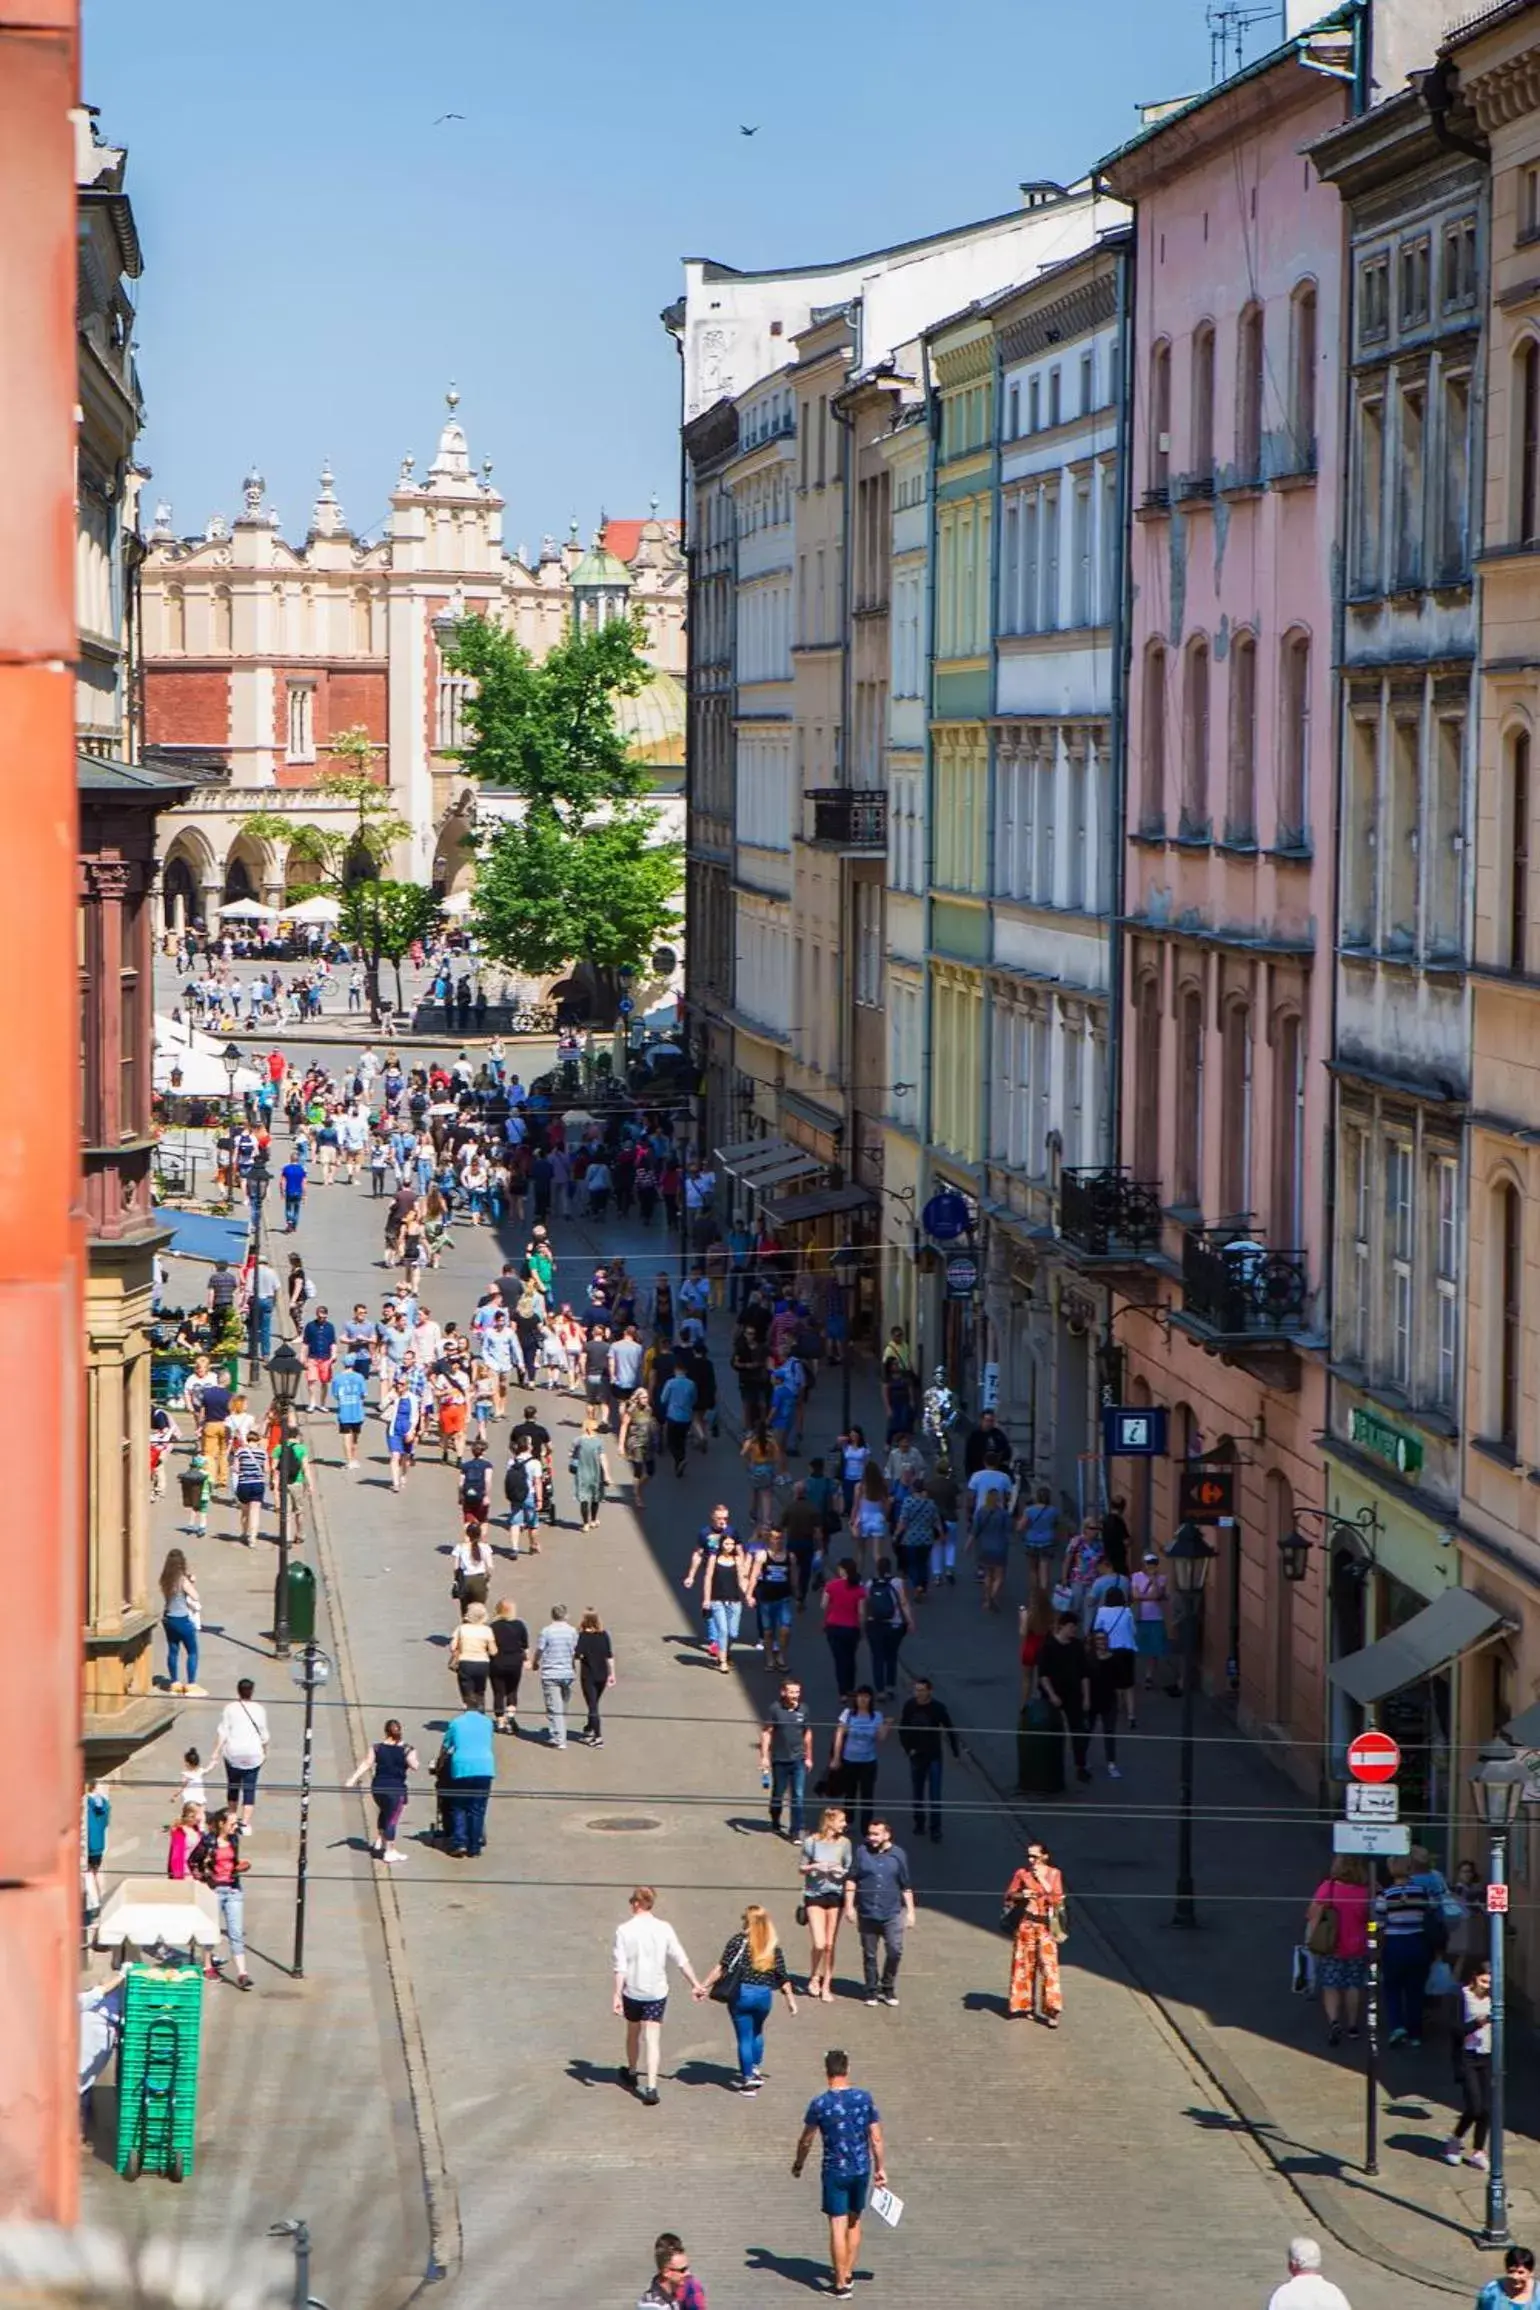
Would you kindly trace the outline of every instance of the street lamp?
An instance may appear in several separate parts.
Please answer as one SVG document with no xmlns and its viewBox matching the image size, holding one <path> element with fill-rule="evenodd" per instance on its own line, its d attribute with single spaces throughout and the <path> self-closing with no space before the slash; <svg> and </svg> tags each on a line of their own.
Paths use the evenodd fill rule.
<svg viewBox="0 0 1540 2310">
<path fill-rule="evenodd" d="M 248 1310 L 248 1339 L 249 1381 L 256 1383 L 266 1342 L 262 1338 L 259 1304 L 262 1254 L 262 1219 L 265 1197 L 270 1181 L 270 1170 L 265 1150 L 259 1148 L 249 1171 L 247 1182 L 252 1235 L 252 1279 Z"/>
<path fill-rule="evenodd" d="M 1291 1528 L 1278 1542 L 1283 1577 L 1286 1582 L 1297 1585 L 1307 1577 L 1311 1547 L 1309 1540 L 1295 1528 Z"/>
<path fill-rule="evenodd" d="M 1526 1774 L 1523 1760 L 1509 1741 L 1498 1739 L 1481 1747 L 1470 1784 L 1478 1818 L 1485 1826 L 1489 1837 L 1489 1887 L 1504 1889 L 1498 1903 L 1488 1896 L 1490 1945 L 1491 2107 L 1485 2227 L 1480 2242 L 1487 2247 L 1506 2246 L 1510 2241 L 1505 2170 L 1505 1954 L 1507 1862 L 1509 1838 L 1521 1802 Z"/>
<path fill-rule="evenodd" d="M 313 1746 L 315 1690 L 329 1681 L 332 1666 L 328 1655 L 319 1648 L 312 1634 L 305 1642 L 303 1653 L 291 1662 L 291 1678 L 305 1691 L 300 1798 L 300 1818 L 297 1861 L 294 1952 L 290 1975 L 297 1980 L 304 1978 L 304 1948 L 308 1879 L 308 1827 L 313 1768 Z"/>
<path fill-rule="evenodd" d="M 279 1418 L 278 1489 L 278 1531 L 279 1559 L 274 1610 L 274 1649 L 279 1657 L 287 1657 L 290 1649 L 288 1582 L 289 1560 L 289 1449 L 291 1417 L 303 1373 L 302 1363 L 289 1340 L 282 1341 L 267 1365 L 273 1404 Z"/>
<path fill-rule="evenodd" d="M 841 1289 L 844 1319 L 844 1336 L 841 1370 L 842 1432 L 848 1433 L 851 1423 L 851 1369 L 853 1322 L 852 1317 L 853 1283 L 859 1263 L 859 1254 L 852 1244 L 844 1242 L 833 1253 L 831 1262 Z"/>
<path fill-rule="evenodd" d="M 236 1154 L 235 1093 L 236 1077 L 242 1063 L 241 1049 L 232 1041 L 227 1043 L 221 1056 L 227 1080 L 227 1183 L 230 1201 L 233 1208 L 236 1192 Z"/>
<path fill-rule="evenodd" d="M 1194 1899 L 1193 1850 L 1194 1716 L 1204 1592 L 1215 1552 L 1194 1522 L 1183 1521 L 1166 1552 L 1177 1600 L 1184 1667 L 1181 1730 L 1179 1839 L 1174 1926 L 1191 1929 L 1198 1925 Z"/>
</svg>

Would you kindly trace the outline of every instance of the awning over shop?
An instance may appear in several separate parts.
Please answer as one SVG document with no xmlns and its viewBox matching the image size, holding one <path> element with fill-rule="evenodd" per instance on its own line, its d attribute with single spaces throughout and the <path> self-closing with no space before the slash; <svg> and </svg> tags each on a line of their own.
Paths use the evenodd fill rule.
<svg viewBox="0 0 1540 2310">
<path fill-rule="evenodd" d="M 155 1216 L 171 1231 L 170 1252 L 177 1256 L 214 1262 L 222 1257 L 238 1265 L 245 1257 L 248 1232 L 246 1221 L 205 1213 L 160 1207 Z"/>
<path fill-rule="evenodd" d="M 1508 1739 L 1517 1747 L 1524 1749 L 1540 1747 L 1540 1700 L 1521 1712 L 1503 1728 Z"/>
<path fill-rule="evenodd" d="M 788 1227 L 873 1206 L 875 1198 L 867 1188 L 852 1184 L 841 1187 L 818 1189 L 799 1195 L 782 1196 L 766 1203 L 765 1212 L 772 1224 L 778 1227 Z"/>
<path fill-rule="evenodd" d="M 1471 1590 L 1454 1587 L 1390 1634 L 1331 1665 L 1328 1680 L 1360 1705 L 1367 1706 L 1434 1672 L 1502 1627 L 1505 1615 Z"/>
<path fill-rule="evenodd" d="M 800 1150 L 793 1150 L 770 1163 L 740 1167 L 736 1175 L 742 1183 L 755 1193 L 762 1193 L 769 1187 L 778 1187 L 793 1179 L 808 1177 L 825 1168 L 821 1160 Z"/>
<path fill-rule="evenodd" d="M 714 1159 L 723 1170 L 731 1171 L 737 1163 L 748 1158 L 771 1143 L 762 1137 L 749 1139 L 714 1149 Z"/>
<path fill-rule="evenodd" d="M 797 1176 L 805 1176 L 824 1168 L 821 1160 L 783 1138 L 770 1136 L 737 1147 L 717 1150 L 717 1159 L 725 1173 L 746 1186 L 755 1187 L 772 1178 L 777 1181 Z"/>
</svg>

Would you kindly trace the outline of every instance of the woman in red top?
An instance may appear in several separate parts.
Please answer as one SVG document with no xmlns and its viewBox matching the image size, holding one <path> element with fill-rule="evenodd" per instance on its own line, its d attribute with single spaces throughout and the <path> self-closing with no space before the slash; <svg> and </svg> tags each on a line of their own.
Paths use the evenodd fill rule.
<svg viewBox="0 0 1540 2310">
<path fill-rule="evenodd" d="M 823 1605 L 825 1631 L 842 1700 L 848 1702 L 855 1690 L 857 1655 L 861 1636 L 863 1608 L 867 1594 L 855 1558 L 848 1557 L 840 1562 L 836 1576 L 825 1587 Z"/>
<path fill-rule="evenodd" d="M 234 1809 L 221 1810 L 189 1859 L 189 1872 L 216 1892 L 220 1918 L 235 1966 L 238 1988 L 249 1991 L 253 1985 L 246 1967 L 244 1932 L 244 1898 L 241 1878 L 251 1865 L 240 1855 L 239 1815 Z M 209 1977 L 221 1978 L 219 1961 L 211 1957 L 208 1968 Z"/>
<path fill-rule="evenodd" d="M 1362 1998 L 1367 1976 L 1369 1893 L 1365 1863 L 1355 1855 L 1336 1855 L 1327 1878 L 1318 1885 L 1306 1915 L 1306 1945 L 1316 1952 L 1318 1978 L 1331 2046 L 1340 2043 L 1345 2021 L 1350 2038 L 1358 2039 Z M 1316 1946 L 1323 1937 L 1330 1937 L 1331 1947 L 1323 1951 Z M 1335 1921 L 1326 1925 L 1328 1915 Z"/>
</svg>

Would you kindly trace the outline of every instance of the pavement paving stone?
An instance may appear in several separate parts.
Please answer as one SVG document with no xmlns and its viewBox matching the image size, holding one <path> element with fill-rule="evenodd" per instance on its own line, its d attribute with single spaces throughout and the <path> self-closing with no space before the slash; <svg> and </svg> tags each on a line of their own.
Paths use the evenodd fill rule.
<svg viewBox="0 0 1540 2310">
<path fill-rule="evenodd" d="M 506 2296 L 512 2271 L 539 2262 L 544 2299 L 588 2305 L 636 2299 L 657 2228 L 679 2227 L 716 2301 L 758 2310 L 824 2270 L 815 2180 L 791 2181 L 790 2152 L 827 2043 L 842 2039 L 884 2110 L 905 2223 L 893 2237 L 873 2223 L 863 2259 L 894 2303 L 992 2299 L 1029 2277 L 1048 2294 L 1138 2290 L 1150 2302 L 1187 2300 L 1197 2265 L 1210 2298 L 1262 2298 L 1303 2211 L 1178 2039 L 1091 1930 L 1077 1931 L 1067 1950 L 1068 2021 L 1057 2035 L 1001 2019 L 1009 1949 L 993 1928 L 1020 1838 L 989 1784 L 949 1764 L 949 1841 L 912 1852 L 921 1908 L 895 2012 L 872 2012 L 850 1993 L 852 1948 L 842 1948 L 840 2003 L 771 2018 L 766 2091 L 751 2102 L 729 2095 L 730 2033 L 724 2016 L 674 1991 L 664 2042 L 664 2101 L 650 2112 L 616 2086 L 620 2030 L 610 2013 L 609 1943 L 632 1882 L 652 1882 L 699 1970 L 711 1964 L 747 1899 L 765 1899 L 800 1959 L 791 1855 L 765 1828 L 752 1729 L 769 1681 L 748 1655 L 729 1678 L 702 1666 L 693 1607 L 676 1587 L 697 1527 L 718 1495 L 744 1505 L 730 1438 L 679 1484 L 660 1474 L 640 1520 L 622 1489 L 590 1536 L 564 1525 L 534 1563 L 501 1561 L 492 1594 L 511 1593 L 534 1631 L 555 1599 L 599 1606 L 615 1636 L 619 1673 L 603 1751 L 546 1749 L 526 1682 L 522 1738 L 503 1742 L 484 1861 L 457 1864 L 421 1841 L 428 1799 L 413 1795 L 403 1867 L 392 1877 L 447 2162 L 458 2190 L 465 2256 L 447 2291 L 469 2310 Z M 367 1727 L 394 1710 L 427 1756 L 455 1701 L 443 1658 L 453 1617 L 446 1557 L 455 1535 L 452 1475 L 427 1461 L 394 1499 L 371 1430 L 364 1476 L 342 1475 L 323 1421 L 310 1423 Z M 299 1244 L 332 1306 L 380 1296 L 376 1213 L 340 1188 L 309 1205 Z M 424 1295 L 437 1314 L 464 1317 L 503 1247 L 462 1228 Z M 927 1630 L 951 1674 L 987 1661 L 969 1583 L 944 1598 Z M 1330 2247 L 1328 2261 L 1359 2310 L 1440 2298 Z M 833 1699 L 825 1646 L 805 1619 L 792 1651 L 825 1720 Z M 897 1750 L 885 1751 L 879 1787 L 905 1842 L 907 1787 Z M 604 1241 L 649 1273 L 662 1249 L 622 1226 Z M 581 1228 L 560 1229 L 557 1246 L 577 1274 L 596 1245 Z M 620 1833 L 591 1826 L 609 1814 L 656 1819 L 659 1827 Z M 814 1414 L 827 1427 L 836 1403 L 826 1386 Z M 563 1439 L 577 1407 L 560 1406 Z"/>
</svg>

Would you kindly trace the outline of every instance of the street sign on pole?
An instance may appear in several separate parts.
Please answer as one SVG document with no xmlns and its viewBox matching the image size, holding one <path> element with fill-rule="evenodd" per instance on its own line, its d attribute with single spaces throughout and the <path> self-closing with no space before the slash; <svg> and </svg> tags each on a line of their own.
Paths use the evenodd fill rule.
<svg viewBox="0 0 1540 2310">
<path fill-rule="evenodd" d="M 1375 1822 L 1346 1819 L 1333 1822 L 1333 1849 L 1335 1853 L 1377 1856 L 1409 1855 L 1411 1846 L 1410 1825 L 1405 1823 Z"/>
<path fill-rule="evenodd" d="M 1393 1780 L 1398 1772 L 1401 1760 L 1399 1746 L 1389 1734 L 1377 1729 L 1371 1729 L 1357 1735 L 1349 1744 L 1346 1754 L 1347 1769 L 1352 1778 L 1360 1782 L 1381 1783 Z"/>
<path fill-rule="evenodd" d="M 1103 1457 L 1165 1457 L 1167 1450 L 1168 1414 L 1164 1407 L 1133 1407 L 1113 1404 L 1102 1406 Z"/>
<path fill-rule="evenodd" d="M 1399 1818 L 1399 1792 L 1395 1785 L 1369 1785 L 1353 1781 L 1346 1788 L 1346 1816 L 1348 1820 L 1386 1822 L 1396 1822 Z"/>
<path fill-rule="evenodd" d="M 633 1014 L 635 1007 L 633 999 L 628 995 L 622 995 L 617 1004 L 618 1015 L 623 1018 L 628 1018 Z"/>
<path fill-rule="evenodd" d="M 1489 1914 L 1507 1914 L 1509 1910 L 1509 1888 L 1506 1882 L 1488 1884 L 1486 1891 L 1486 1905 Z"/>
</svg>

